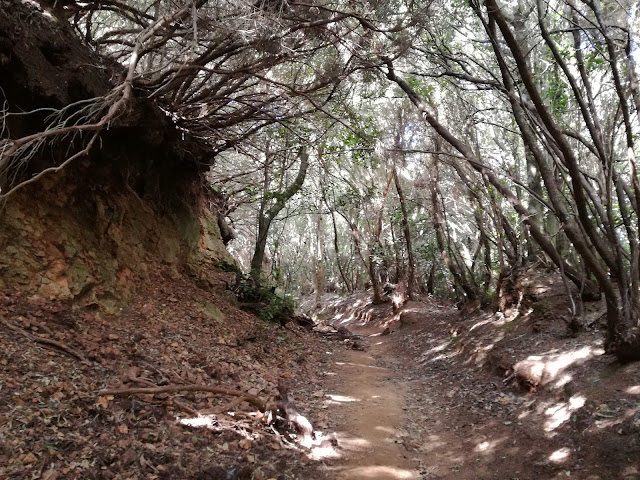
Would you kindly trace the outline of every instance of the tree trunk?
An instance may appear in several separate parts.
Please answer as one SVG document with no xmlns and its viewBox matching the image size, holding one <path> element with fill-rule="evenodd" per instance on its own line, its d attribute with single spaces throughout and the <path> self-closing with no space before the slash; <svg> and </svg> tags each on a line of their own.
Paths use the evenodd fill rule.
<svg viewBox="0 0 640 480">
<path fill-rule="evenodd" d="M 438 184 L 439 180 L 438 167 L 438 163 L 434 154 L 433 169 L 433 176 L 431 186 L 431 196 L 433 212 L 433 223 L 436 236 L 437 245 L 443 260 L 450 272 L 454 280 L 455 285 L 463 291 L 467 299 L 471 301 L 476 299 L 476 293 L 466 280 L 464 274 L 459 271 L 455 262 L 452 261 L 447 251 L 443 225 L 442 207 L 440 201 L 440 192 Z"/>
<path fill-rule="evenodd" d="M 324 247 L 324 236 L 322 216 L 317 214 L 316 231 L 317 235 L 315 247 L 315 273 L 314 277 L 315 297 L 315 308 L 318 310 L 322 308 L 322 297 L 324 293 L 325 275 L 325 271 L 323 259 Z"/>
<path fill-rule="evenodd" d="M 530 221 L 530 212 L 522 205 L 514 194 L 502 183 L 498 177 L 479 160 L 475 156 L 469 147 L 454 135 L 445 127 L 427 110 L 425 102 L 419 96 L 407 83 L 396 75 L 391 60 L 383 58 L 389 69 L 386 77 L 399 85 L 426 120 L 434 129 L 436 133 L 452 145 L 462 155 L 472 168 L 481 174 L 485 180 L 491 184 L 513 207 L 521 217 L 523 222 L 529 226 L 531 234 L 541 247 L 550 257 L 558 267 L 564 263 L 564 271 L 573 282 L 579 287 L 584 286 L 584 295 L 593 299 L 599 297 L 599 289 L 590 280 L 586 279 L 571 267 L 565 263 L 550 240 L 535 224 Z M 594 255 L 590 253 L 589 248 L 585 244 L 580 253 L 585 255 L 590 264 L 594 264 L 594 270 L 600 267 Z M 574 237 L 572 241 L 580 241 L 579 237 Z M 598 284 L 603 278 L 599 277 Z"/>
<path fill-rule="evenodd" d="M 435 272 L 436 266 L 435 262 L 433 262 L 430 267 L 426 285 L 427 293 L 427 294 L 432 295 L 434 294 Z"/>
<path fill-rule="evenodd" d="M 334 249 L 336 257 L 336 263 L 342 280 L 348 293 L 353 293 L 353 286 L 352 282 L 348 279 L 345 273 L 344 268 L 341 261 L 340 254 L 340 250 L 338 232 L 335 217 L 335 212 L 331 211 L 331 215 L 333 230 L 333 237 Z"/>
<path fill-rule="evenodd" d="M 407 279 L 407 284 L 408 288 L 407 293 L 409 300 L 416 300 L 415 260 L 413 254 L 412 244 L 405 198 L 399 178 L 397 173 L 397 169 L 394 164 L 393 171 L 393 176 L 400 203 L 402 214 L 402 221 L 404 237 L 407 251 L 408 272 Z"/>
<path fill-rule="evenodd" d="M 276 202 L 265 212 L 267 203 L 268 185 L 267 175 L 265 173 L 265 181 L 258 221 L 258 232 L 254 254 L 251 263 L 251 276 L 256 284 L 262 283 L 262 269 L 269 230 L 272 222 L 275 218 L 285 206 L 287 201 L 297 193 L 302 188 L 306 175 L 309 163 L 309 155 L 302 149 L 298 155 L 300 159 L 300 168 L 294 181 L 283 193 L 276 195 Z M 269 162 L 265 162 L 265 171 L 268 167 Z"/>
</svg>

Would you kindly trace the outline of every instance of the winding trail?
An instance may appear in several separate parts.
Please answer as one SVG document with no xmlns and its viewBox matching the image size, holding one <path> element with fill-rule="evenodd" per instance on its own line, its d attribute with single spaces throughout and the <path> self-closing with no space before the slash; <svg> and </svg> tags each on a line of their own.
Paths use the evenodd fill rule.
<svg viewBox="0 0 640 480">
<path fill-rule="evenodd" d="M 508 480 L 560 480 L 568 477 L 589 480 L 639 480 L 637 437 L 640 414 L 638 399 L 638 364 L 621 367 L 611 365 L 611 360 L 599 354 L 586 359 L 581 352 L 596 350 L 601 341 L 595 332 L 568 339 L 559 321 L 533 316 L 537 331 L 524 321 L 507 323 L 487 311 L 458 312 L 453 306 L 432 301 L 407 303 L 397 315 L 386 305 L 370 305 L 364 297 L 352 297 L 336 303 L 326 311 L 327 324 L 360 336 L 356 343 L 369 344 L 366 352 L 348 350 L 352 339 L 329 348 L 322 364 L 321 404 L 317 404 L 338 440 L 334 455 L 323 460 L 323 478 L 330 480 Z M 526 391 L 517 384 L 510 385 L 494 372 L 503 362 L 512 365 L 516 358 L 538 359 L 536 364 L 560 369 L 562 385 L 550 383 L 538 390 Z"/>
<path fill-rule="evenodd" d="M 497 472 L 501 472 L 508 457 L 497 458 L 491 447 L 507 440 L 502 435 L 492 442 L 497 430 L 503 430 L 505 425 L 490 418 L 486 411 L 472 412 L 472 406 L 459 392 L 461 382 L 470 383 L 471 379 L 451 371 L 455 352 L 441 353 L 449 345 L 451 316 L 458 314 L 451 307 L 414 303 L 403 311 L 403 323 L 382 306 L 369 308 L 368 314 L 360 314 L 352 309 L 332 314 L 332 321 L 365 339 L 369 347 L 366 352 L 338 349 L 330 356 L 325 385 L 328 410 L 335 423 L 341 459 L 328 467 L 331 480 L 418 480 L 422 479 L 461 480 L 528 478 L 516 466 L 511 477 L 491 473 L 490 462 Z M 429 363 L 419 356 L 429 351 Z M 391 324 L 393 332 L 389 335 L 382 334 Z M 486 451 L 478 452 L 478 445 L 487 446 Z M 517 448 L 509 453 L 520 454 Z"/>
<path fill-rule="evenodd" d="M 348 452 L 346 464 L 340 469 L 338 478 L 342 480 L 371 479 L 420 479 L 419 474 L 414 468 L 413 462 L 407 458 L 407 452 L 403 445 L 399 443 L 397 427 L 402 423 L 404 411 L 406 387 L 403 383 L 397 381 L 393 372 L 377 365 L 371 353 L 351 351 L 345 351 L 344 361 L 336 361 L 335 370 L 342 383 L 329 398 L 341 406 L 346 423 L 345 428 L 350 434 L 343 434 L 340 443 Z M 372 349 L 374 354 L 377 346 Z"/>
</svg>

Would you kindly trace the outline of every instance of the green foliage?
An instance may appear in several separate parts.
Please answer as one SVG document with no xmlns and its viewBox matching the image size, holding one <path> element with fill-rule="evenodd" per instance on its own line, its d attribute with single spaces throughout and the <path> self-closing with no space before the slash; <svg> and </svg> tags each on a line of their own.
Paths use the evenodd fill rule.
<svg viewBox="0 0 640 480">
<path fill-rule="evenodd" d="M 415 77 L 408 77 L 407 82 L 411 88 L 425 100 L 430 101 L 432 95 L 434 91 L 434 86 L 427 84 L 419 78 Z"/>
<path fill-rule="evenodd" d="M 293 316 L 297 305 L 293 297 L 277 293 L 275 287 L 264 286 L 256 283 L 249 275 L 245 275 L 238 278 L 234 290 L 239 301 L 244 304 L 261 319 L 283 325 Z"/>
<path fill-rule="evenodd" d="M 584 54 L 584 58 L 585 68 L 588 73 L 589 73 L 598 68 L 603 66 L 606 62 L 604 58 L 600 54 L 598 50 L 591 50 Z"/>
<path fill-rule="evenodd" d="M 550 106 L 555 115 L 559 115 L 567 112 L 569 100 L 566 84 L 562 81 L 557 73 L 554 73 L 549 80 L 547 86 L 545 93 L 550 102 Z"/>
</svg>

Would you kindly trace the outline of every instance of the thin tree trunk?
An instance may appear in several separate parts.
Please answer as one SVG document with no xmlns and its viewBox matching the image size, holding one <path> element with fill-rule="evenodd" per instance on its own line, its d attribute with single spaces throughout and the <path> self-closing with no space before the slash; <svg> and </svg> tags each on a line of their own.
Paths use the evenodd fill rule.
<svg viewBox="0 0 640 480">
<path fill-rule="evenodd" d="M 403 80 L 396 76 L 391 60 L 383 58 L 389 69 L 387 75 L 390 80 L 397 83 L 428 122 L 440 136 L 452 145 L 457 151 L 461 153 L 470 166 L 479 173 L 509 202 L 521 217 L 523 222 L 529 226 L 531 234 L 545 252 L 554 262 L 558 266 L 564 263 L 564 271 L 575 284 L 579 286 L 584 285 L 584 294 L 596 299 L 599 294 L 596 286 L 565 263 L 549 239 L 535 224 L 530 221 L 530 212 L 521 204 L 517 198 L 500 180 L 495 174 L 477 159 L 469 147 L 456 137 L 433 116 L 427 109 L 425 103 L 415 91 Z M 586 250 L 585 257 L 592 264 L 594 269 L 600 269 L 595 255 L 591 254 L 586 244 L 580 251 Z M 580 241 L 579 237 L 574 237 L 575 241 Z"/>
<path fill-rule="evenodd" d="M 322 215 L 317 215 L 316 229 L 315 260 L 314 284 L 315 290 L 315 306 L 318 310 L 322 308 L 322 298 L 325 288 L 325 270 L 323 258 L 324 250 L 324 232 Z"/>
<path fill-rule="evenodd" d="M 263 196 L 260 209 L 258 223 L 258 232 L 254 254 L 251 263 L 251 278 L 259 285 L 262 280 L 262 268 L 269 230 L 272 222 L 284 207 L 287 201 L 297 193 L 302 188 L 306 175 L 309 163 L 309 155 L 304 151 L 300 151 L 299 155 L 300 161 L 300 166 L 295 180 L 283 193 L 278 196 L 276 202 L 265 213 L 267 200 L 266 201 L 268 182 L 265 175 L 265 180 Z"/>
<path fill-rule="evenodd" d="M 336 256 L 336 263 L 342 280 L 348 293 L 353 293 L 353 288 L 352 284 L 347 277 L 344 271 L 340 256 L 340 252 L 339 239 L 337 227 L 335 217 L 335 212 L 331 211 L 331 215 L 333 230 L 333 237 L 334 249 Z"/>
<path fill-rule="evenodd" d="M 408 279 L 407 277 L 408 286 L 407 295 L 410 300 L 416 300 L 415 262 L 413 254 L 412 244 L 405 198 L 397 172 L 395 165 L 393 166 L 393 174 L 394 180 L 400 203 L 402 214 L 402 221 L 404 237 L 407 251 L 408 273 Z"/>
<path fill-rule="evenodd" d="M 456 263 L 452 261 L 447 251 L 443 225 L 444 222 L 440 200 L 439 179 L 439 171 L 437 159 L 434 154 L 433 161 L 432 172 L 433 176 L 431 184 L 431 196 L 433 212 L 433 223 L 437 245 L 443 260 L 450 272 L 454 280 L 455 286 L 461 288 L 468 300 L 473 301 L 477 297 L 476 293 L 466 280 L 466 277 L 458 269 Z"/>
</svg>

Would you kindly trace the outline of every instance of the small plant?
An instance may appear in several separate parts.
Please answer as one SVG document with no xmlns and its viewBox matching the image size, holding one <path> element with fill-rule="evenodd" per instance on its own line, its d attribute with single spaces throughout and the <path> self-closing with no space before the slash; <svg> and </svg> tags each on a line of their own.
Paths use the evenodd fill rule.
<svg viewBox="0 0 640 480">
<path fill-rule="evenodd" d="M 290 295 L 281 295 L 277 293 L 275 287 L 258 285 L 250 276 L 237 276 L 236 285 L 234 291 L 243 309 L 251 311 L 264 320 L 283 325 L 288 322 L 294 314 L 296 306 L 295 300 Z"/>
</svg>

